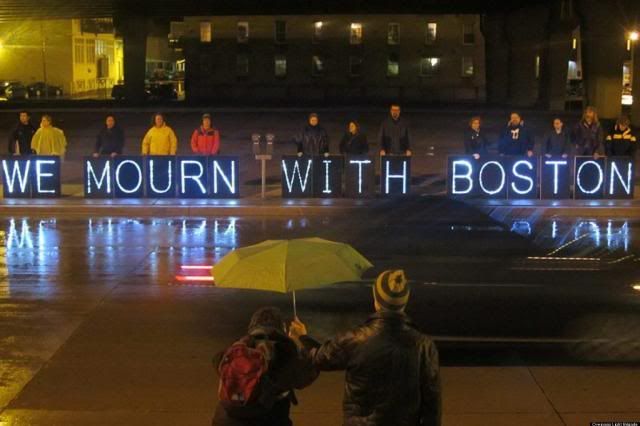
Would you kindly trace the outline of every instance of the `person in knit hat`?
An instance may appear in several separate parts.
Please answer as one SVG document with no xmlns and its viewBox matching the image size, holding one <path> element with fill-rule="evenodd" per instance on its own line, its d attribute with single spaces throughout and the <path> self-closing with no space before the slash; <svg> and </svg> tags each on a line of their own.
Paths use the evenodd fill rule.
<svg viewBox="0 0 640 426">
<path fill-rule="evenodd" d="M 410 295 L 410 287 L 403 270 L 388 270 L 379 275 L 373 287 L 373 299 L 376 312 L 362 325 L 352 330 L 344 332 L 321 344 L 307 335 L 306 326 L 296 318 L 291 324 L 289 333 L 292 338 L 309 351 L 314 365 L 319 371 L 346 370 L 343 406 L 343 426 L 410 426 L 421 425 L 436 426 L 441 424 L 441 395 L 438 353 L 434 343 L 412 325 L 405 311 Z"/>
</svg>

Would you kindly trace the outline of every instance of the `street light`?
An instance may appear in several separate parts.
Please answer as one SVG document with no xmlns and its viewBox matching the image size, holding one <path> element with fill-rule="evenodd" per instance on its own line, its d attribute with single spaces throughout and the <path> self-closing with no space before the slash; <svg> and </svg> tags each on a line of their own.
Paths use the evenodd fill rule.
<svg viewBox="0 0 640 426">
<path fill-rule="evenodd" d="M 637 31 L 631 31 L 629 34 L 629 40 L 634 41 L 638 41 L 640 38 L 640 33 Z"/>
</svg>

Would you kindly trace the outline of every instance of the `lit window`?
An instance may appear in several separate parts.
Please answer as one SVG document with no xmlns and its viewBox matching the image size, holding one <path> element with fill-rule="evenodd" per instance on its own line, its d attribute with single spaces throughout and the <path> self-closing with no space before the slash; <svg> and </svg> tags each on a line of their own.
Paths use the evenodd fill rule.
<svg viewBox="0 0 640 426">
<path fill-rule="evenodd" d="M 286 43 L 286 21 L 281 20 L 277 20 L 276 22 L 275 20 L 275 42 L 281 44 Z"/>
<path fill-rule="evenodd" d="M 240 77 L 244 77 L 248 76 L 249 72 L 249 59 L 248 55 L 242 54 L 237 56 L 236 61 L 236 71 L 238 76 Z"/>
<path fill-rule="evenodd" d="M 388 25 L 388 29 L 387 42 L 390 45 L 395 45 L 399 44 L 399 40 L 400 34 L 399 35 L 400 28 L 398 23 L 391 23 Z"/>
<path fill-rule="evenodd" d="M 362 74 L 363 62 L 363 58 L 359 56 L 350 56 L 349 61 L 349 72 L 350 76 L 361 76 Z"/>
<path fill-rule="evenodd" d="M 439 73 L 441 60 L 439 57 L 422 57 L 420 65 L 420 76 L 433 76 Z"/>
<path fill-rule="evenodd" d="M 275 77 L 279 78 L 283 78 L 286 77 L 287 71 L 287 61 L 285 56 L 283 55 L 276 55 L 274 59 L 274 73 Z"/>
<path fill-rule="evenodd" d="M 462 76 L 465 77 L 472 77 L 474 74 L 474 68 L 473 57 L 468 56 L 464 56 L 462 59 Z"/>
<path fill-rule="evenodd" d="M 395 77 L 399 75 L 399 60 L 397 55 L 396 54 L 392 54 L 388 56 L 387 67 L 387 76 L 390 77 Z"/>
<path fill-rule="evenodd" d="M 238 22 L 237 27 L 237 42 L 240 43 L 247 43 L 249 39 L 249 23 L 245 21 L 241 21 L 243 22 Z"/>
<path fill-rule="evenodd" d="M 315 22 L 314 23 L 314 28 L 313 37 L 312 39 L 314 43 L 317 43 L 322 40 L 323 28 L 324 25 L 322 21 L 317 21 Z"/>
<path fill-rule="evenodd" d="M 362 35 L 363 37 L 362 28 L 362 24 L 360 23 L 351 23 L 350 30 L 350 44 L 354 45 L 361 44 L 362 42 Z"/>
<path fill-rule="evenodd" d="M 212 40 L 212 26 L 211 22 L 203 21 L 204 22 L 200 22 L 200 41 L 203 43 L 210 43 Z"/>
<path fill-rule="evenodd" d="M 539 79 L 540 75 L 540 66 L 541 60 L 540 55 L 536 55 L 535 60 L 535 78 L 538 79 Z"/>
<path fill-rule="evenodd" d="M 463 24 L 463 44 L 466 45 L 471 45 L 475 44 L 475 38 L 474 25 L 472 24 Z"/>
<path fill-rule="evenodd" d="M 426 44 L 432 44 L 436 41 L 437 37 L 437 23 L 433 22 L 428 22 L 427 25 L 426 29 L 425 40 Z"/>
<path fill-rule="evenodd" d="M 212 71 L 212 60 L 211 55 L 207 54 L 201 54 L 199 59 L 200 73 L 200 74 L 204 76 L 210 74 Z"/>
<path fill-rule="evenodd" d="M 572 40 L 572 48 L 573 50 L 577 50 L 577 38 L 573 37 Z"/>
<path fill-rule="evenodd" d="M 323 59 L 319 56 L 315 55 L 312 58 L 312 75 L 315 76 L 320 76 L 324 75 L 325 71 L 325 67 Z"/>
</svg>

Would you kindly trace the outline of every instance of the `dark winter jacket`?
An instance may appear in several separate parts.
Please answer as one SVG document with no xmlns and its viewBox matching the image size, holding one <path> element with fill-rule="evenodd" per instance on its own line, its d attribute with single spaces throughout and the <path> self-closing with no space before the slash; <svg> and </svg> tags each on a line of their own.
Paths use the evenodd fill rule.
<svg viewBox="0 0 640 426">
<path fill-rule="evenodd" d="M 563 127 L 560 133 L 559 133 L 554 129 L 545 135 L 543 146 L 544 154 L 547 155 L 556 156 L 569 155 L 571 152 L 571 144 L 570 135 L 568 131 Z"/>
<path fill-rule="evenodd" d="M 498 148 L 500 154 L 505 155 L 512 155 L 517 156 L 526 155 L 527 151 L 534 150 L 534 138 L 528 127 L 525 126 L 524 122 L 521 122 L 517 127 L 510 124 L 505 127 L 501 133 Z"/>
<path fill-rule="evenodd" d="M 94 152 L 103 155 L 109 155 L 113 153 L 122 154 L 125 142 L 124 131 L 117 125 L 110 129 L 105 126 L 99 132 L 96 139 L 96 143 Z"/>
<path fill-rule="evenodd" d="M 306 155 L 321 155 L 329 152 L 329 140 L 328 135 L 324 128 L 319 125 L 313 126 L 307 124 L 304 128 L 301 134 L 297 136 L 296 141 L 298 153 L 302 153 Z"/>
<path fill-rule="evenodd" d="M 273 344 L 273 358 L 268 368 L 267 375 L 274 388 L 280 389 L 283 395 L 273 406 L 265 418 L 252 420 L 231 418 L 219 403 L 216 409 L 212 425 L 217 426 L 288 426 L 292 424 L 289 417 L 291 403 L 296 401 L 293 389 L 301 389 L 310 385 L 318 377 L 318 372 L 313 366 L 308 352 L 298 347 L 295 342 L 285 335 L 282 331 L 270 328 L 265 329 L 257 328 L 250 330 L 250 335 L 255 337 L 266 338 Z M 214 359 L 214 364 L 217 370 L 225 352 L 220 352 Z"/>
<path fill-rule="evenodd" d="M 21 122 L 19 122 L 9 134 L 8 143 L 8 150 L 9 154 L 16 154 L 16 144 L 18 147 L 20 155 L 27 155 L 31 154 L 31 140 L 37 129 L 30 122 L 26 125 Z"/>
<path fill-rule="evenodd" d="M 483 131 L 476 131 L 469 126 L 464 133 L 464 141 L 465 153 L 468 155 L 476 154 L 485 155 L 488 153 L 489 142 L 485 135 Z"/>
<path fill-rule="evenodd" d="M 410 138 L 410 133 L 408 123 L 400 117 L 398 120 L 395 120 L 389 115 L 381 124 L 379 131 L 378 138 L 380 145 L 380 149 L 385 151 L 386 155 L 405 155 L 406 151 L 411 149 Z"/>
<path fill-rule="evenodd" d="M 353 134 L 350 132 L 346 132 L 343 136 L 340 142 L 340 153 L 346 155 L 366 155 L 369 151 L 369 147 L 366 135 L 359 133 Z"/>
<path fill-rule="evenodd" d="M 619 129 L 617 125 L 616 125 L 611 133 L 607 137 L 605 142 L 606 152 L 606 156 L 624 156 L 635 157 L 635 153 L 637 149 L 638 142 L 636 137 L 630 128 L 628 128 L 623 131 Z"/>
<path fill-rule="evenodd" d="M 321 345 L 306 335 L 300 338 L 304 345 L 310 348 L 314 364 L 319 370 L 347 370 L 343 404 L 344 426 L 440 426 L 441 412 L 441 396 L 438 354 L 434 343 L 411 325 L 407 316 L 400 312 L 379 312 L 370 317 L 365 324 L 353 330 L 341 334 Z"/>
<path fill-rule="evenodd" d="M 604 139 L 604 135 L 602 127 L 599 123 L 593 123 L 590 125 L 585 121 L 581 121 L 574 127 L 572 136 L 574 145 L 576 146 L 576 155 L 581 156 L 591 156 L 597 153 L 600 155 L 604 155 L 603 143 Z"/>
</svg>

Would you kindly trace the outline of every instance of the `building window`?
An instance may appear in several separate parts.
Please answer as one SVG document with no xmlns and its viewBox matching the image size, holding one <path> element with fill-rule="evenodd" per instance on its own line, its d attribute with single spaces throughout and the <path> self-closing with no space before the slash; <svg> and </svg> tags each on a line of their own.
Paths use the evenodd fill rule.
<svg viewBox="0 0 640 426">
<path fill-rule="evenodd" d="M 211 62 L 212 64 L 211 55 L 207 54 L 201 54 L 199 59 L 200 71 L 201 76 L 206 76 L 212 72 L 212 69 Z"/>
<path fill-rule="evenodd" d="M 95 64 L 96 60 L 96 49 L 95 40 L 86 40 L 86 63 L 91 64 Z"/>
<path fill-rule="evenodd" d="M 474 74 L 474 68 L 473 57 L 468 56 L 464 56 L 463 58 L 462 56 L 462 77 L 472 77 Z"/>
<path fill-rule="evenodd" d="M 354 77 L 363 75 L 362 74 L 363 64 L 363 58 L 359 56 L 350 56 L 349 61 L 349 74 Z"/>
<path fill-rule="evenodd" d="M 422 57 L 420 64 L 420 75 L 426 77 L 437 75 L 440 69 L 441 59 L 438 57 Z"/>
<path fill-rule="evenodd" d="M 463 44 L 466 45 L 474 45 L 475 43 L 475 38 L 474 25 L 472 24 L 463 24 Z"/>
<path fill-rule="evenodd" d="M 286 77 L 287 73 L 287 60 L 285 56 L 283 55 L 276 55 L 274 59 L 274 74 L 276 78 L 282 78 Z"/>
<path fill-rule="evenodd" d="M 395 54 L 390 54 L 387 61 L 387 76 L 390 77 L 395 77 L 399 75 L 399 60 L 397 55 Z"/>
<path fill-rule="evenodd" d="M 210 43 L 212 40 L 212 26 L 211 22 L 205 21 L 201 22 L 200 23 L 200 42 L 205 43 Z"/>
<path fill-rule="evenodd" d="M 317 21 L 315 22 L 314 23 L 314 27 L 312 40 L 315 44 L 321 41 L 323 36 L 323 25 L 324 25 L 322 21 Z"/>
<path fill-rule="evenodd" d="M 274 36 L 275 40 L 276 43 L 281 44 L 286 43 L 286 36 L 287 36 L 286 32 L 287 28 L 286 25 L 286 21 L 281 20 L 277 20 L 276 22 L 275 20 L 275 32 Z"/>
<path fill-rule="evenodd" d="M 538 79 L 540 78 L 540 69 L 541 59 L 540 55 L 536 55 L 535 60 L 535 68 L 534 66 L 535 72 L 535 78 Z"/>
<path fill-rule="evenodd" d="M 433 22 L 428 22 L 426 28 L 425 39 L 425 43 L 428 44 L 434 44 L 437 39 L 437 23 Z"/>
<path fill-rule="evenodd" d="M 75 56 L 74 61 L 77 64 L 84 64 L 85 62 L 85 50 L 84 39 L 80 38 L 76 39 L 75 38 L 74 51 Z"/>
<path fill-rule="evenodd" d="M 237 27 L 237 42 L 240 43 L 247 43 L 249 39 L 249 23 L 245 21 L 241 21 L 243 22 L 238 22 Z"/>
<path fill-rule="evenodd" d="M 399 44 L 399 40 L 400 34 L 399 35 L 400 27 L 398 23 L 389 23 L 388 28 L 387 43 L 390 45 L 395 45 Z"/>
<path fill-rule="evenodd" d="M 362 24 L 360 23 L 351 23 L 350 30 L 350 44 L 354 45 L 358 45 L 362 43 L 363 32 L 362 31 Z"/>
<path fill-rule="evenodd" d="M 314 55 L 312 58 L 312 76 L 316 76 L 315 77 L 324 75 L 325 71 L 325 67 L 324 60 L 320 56 Z"/>
<path fill-rule="evenodd" d="M 249 72 L 249 59 L 248 55 L 242 54 L 241 54 L 236 57 L 236 70 L 237 76 L 241 77 L 245 77 L 248 76 Z"/>
</svg>

